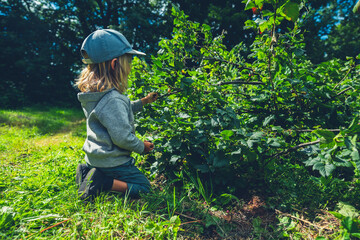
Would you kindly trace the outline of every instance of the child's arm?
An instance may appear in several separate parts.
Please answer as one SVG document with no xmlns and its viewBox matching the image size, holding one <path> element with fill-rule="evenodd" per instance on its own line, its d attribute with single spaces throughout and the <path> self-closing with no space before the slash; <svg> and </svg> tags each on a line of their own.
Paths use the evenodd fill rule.
<svg viewBox="0 0 360 240">
<path fill-rule="evenodd" d="M 154 144 L 152 142 L 148 141 L 144 141 L 144 153 L 147 153 L 153 150 L 154 148 Z"/>
<path fill-rule="evenodd" d="M 157 100 L 158 96 L 158 93 L 154 92 L 149 93 L 146 97 L 145 97 L 141 99 L 141 101 L 143 105 L 143 106 L 149 103 L 151 103 Z"/>
<path fill-rule="evenodd" d="M 141 99 L 136 101 L 132 101 L 131 104 L 132 109 L 134 113 L 139 112 L 143 109 L 143 106 L 149 103 L 151 103 L 157 100 L 158 96 L 158 93 L 154 92 L 151 92 L 145 97 Z"/>
</svg>

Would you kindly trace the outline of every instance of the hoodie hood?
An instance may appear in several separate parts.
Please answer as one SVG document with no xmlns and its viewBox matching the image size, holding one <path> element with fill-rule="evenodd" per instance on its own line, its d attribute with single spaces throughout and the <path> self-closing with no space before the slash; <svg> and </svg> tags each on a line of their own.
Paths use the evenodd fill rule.
<svg viewBox="0 0 360 240">
<path fill-rule="evenodd" d="M 108 93 L 113 90 L 115 89 L 114 88 L 101 92 L 84 92 L 78 93 L 77 97 L 81 104 L 86 117 L 87 119 L 90 113 L 90 112 L 94 110 L 100 100 Z"/>
</svg>

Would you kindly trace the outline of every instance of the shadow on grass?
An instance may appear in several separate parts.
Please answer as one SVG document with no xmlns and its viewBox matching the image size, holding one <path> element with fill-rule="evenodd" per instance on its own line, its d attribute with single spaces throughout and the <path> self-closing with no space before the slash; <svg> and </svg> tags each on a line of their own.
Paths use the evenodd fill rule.
<svg viewBox="0 0 360 240">
<path fill-rule="evenodd" d="M 22 128 L 36 128 L 36 132 L 41 135 L 52 134 L 63 132 L 71 132 L 75 135 L 80 136 L 84 136 L 85 126 L 85 119 L 83 113 L 80 109 L 68 109 L 53 107 L 36 107 L 32 108 L 27 108 L 19 110 L 0 110 L 0 126 L 16 126 Z"/>
</svg>

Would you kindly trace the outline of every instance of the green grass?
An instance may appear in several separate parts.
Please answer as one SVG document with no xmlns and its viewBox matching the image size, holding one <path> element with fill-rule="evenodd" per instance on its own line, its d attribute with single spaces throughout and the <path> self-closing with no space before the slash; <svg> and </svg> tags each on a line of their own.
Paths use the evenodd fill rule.
<svg viewBox="0 0 360 240">
<path fill-rule="evenodd" d="M 86 136 L 85 121 L 81 110 L 49 108 L 45 109 L 32 108 L 14 111 L 0 110 L 0 239 L 175 239 L 202 238 L 206 235 L 211 236 L 211 229 L 226 223 L 221 219 L 211 215 L 198 196 L 186 191 L 177 191 L 171 184 L 161 183 L 161 189 L 154 186 L 154 192 L 139 200 L 131 200 L 122 194 L 114 193 L 105 193 L 100 196 L 92 203 L 86 204 L 77 197 L 77 187 L 75 183 L 75 170 L 77 165 L 83 161 L 84 155 L 81 149 Z M 214 222 L 208 221 L 206 227 L 201 219 L 209 219 Z"/>
</svg>

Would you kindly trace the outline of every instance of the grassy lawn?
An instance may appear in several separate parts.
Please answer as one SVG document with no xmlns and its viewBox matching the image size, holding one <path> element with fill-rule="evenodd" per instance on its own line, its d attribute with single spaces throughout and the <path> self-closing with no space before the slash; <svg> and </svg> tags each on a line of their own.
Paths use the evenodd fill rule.
<svg viewBox="0 0 360 240">
<path fill-rule="evenodd" d="M 164 180 L 152 178 L 154 185 L 153 193 L 139 200 L 132 200 L 123 195 L 116 193 L 105 193 L 100 196 L 92 203 L 87 204 L 78 199 L 75 181 L 75 171 L 77 164 L 83 162 L 84 154 L 81 149 L 86 136 L 85 121 L 81 110 L 49 108 L 45 109 L 36 109 L 32 108 L 14 111 L 0 110 L 0 158 L 1 162 L 0 187 L 0 238 L 7 239 L 172 239 L 190 238 L 199 239 L 230 233 L 232 228 L 225 220 L 214 215 L 198 196 L 188 191 L 179 192 Z M 219 234 L 217 228 L 221 229 Z"/>
</svg>

